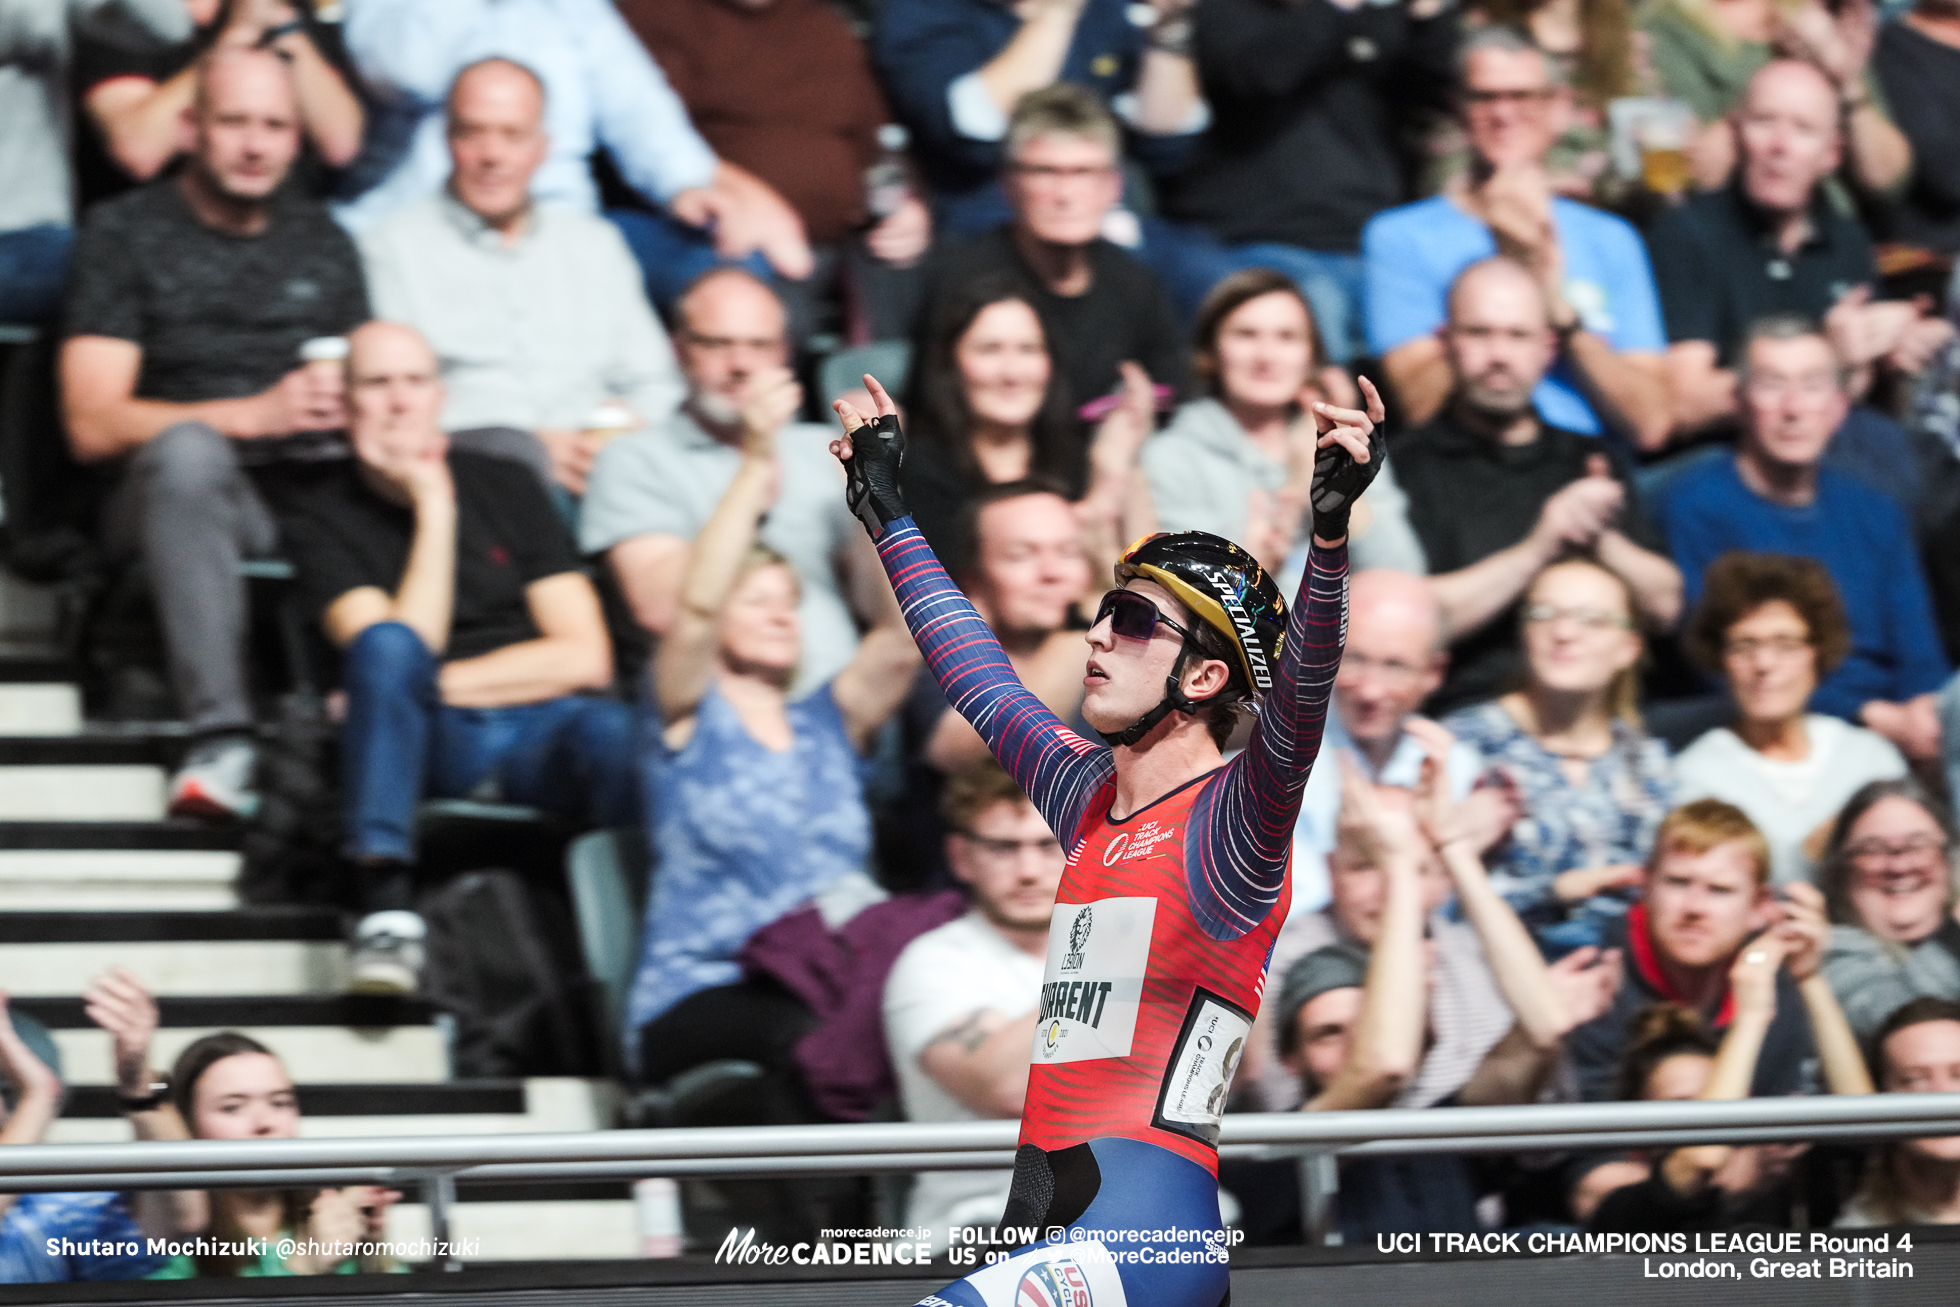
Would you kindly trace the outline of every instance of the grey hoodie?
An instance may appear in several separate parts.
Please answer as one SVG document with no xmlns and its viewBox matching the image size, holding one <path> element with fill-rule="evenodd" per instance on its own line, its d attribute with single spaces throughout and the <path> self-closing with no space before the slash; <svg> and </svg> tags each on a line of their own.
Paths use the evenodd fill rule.
<svg viewBox="0 0 1960 1307">
<path fill-rule="evenodd" d="M 1168 531 L 1200 530 L 1238 541 L 1245 532 L 1249 496 L 1256 489 L 1272 495 L 1286 483 L 1286 467 L 1254 446 L 1234 417 L 1218 400 L 1207 398 L 1183 405 L 1167 428 L 1145 442 L 1140 459 L 1148 478 L 1160 527 Z M 1350 545 L 1353 570 L 1379 567 L 1426 575 L 1426 558 L 1407 518 L 1407 500 L 1394 479 L 1392 461 L 1387 464 L 1362 499 Z M 1311 523 L 1303 519 L 1301 544 Z"/>
</svg>

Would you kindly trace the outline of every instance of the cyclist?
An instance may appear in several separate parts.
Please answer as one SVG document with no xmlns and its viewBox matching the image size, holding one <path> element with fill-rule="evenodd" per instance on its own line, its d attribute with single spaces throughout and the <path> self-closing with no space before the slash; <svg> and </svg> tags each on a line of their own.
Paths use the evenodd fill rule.
<svg viewBox="0 0 1960 1307">
<path fill-rule="evenodd" d="M 1002 1226 L 1026 1231 L 1024 1246 L 922 1301 L 925 1307 L 1216 1307 L 1230 1299 L 1216 1184 L 1218 1134 L 1226 1093 L 1257 1009 L 1274 938 L 1288 911 L 1290 841 L 1345 637 L 1348 512 L 1382 464 L 1382 399 L 1364 377 L 1367 412 L 1317 403 L 1309 410 L 1321 437 L 1310 499 L 1316 516 L 1308 564 L 1291 618 L 1277 587 L 1251 554 L 1204 532 L 1150 535 L 1124 552 L 1089 633 L 1082 716 L 1106 742 L 1099 747 L 1073 732 L 1020 683 L 986 624 L 949 578 L 910 519 L 898 488 L 904 441 L 890 396 L 867 375 L 877 414 L 869 420 L 844 400 L 835 405 L 847 437 L 831 446 L 846 468 L 848 500 L 872 536 L 913 634 L 948 701 L 972 723 L 1070 851 L 1054 913 L 1014 1178 Z M 1257 705 L 1248 747 L 1228 764 L 1220 752 L 1242 713 Z"/>
</svg>

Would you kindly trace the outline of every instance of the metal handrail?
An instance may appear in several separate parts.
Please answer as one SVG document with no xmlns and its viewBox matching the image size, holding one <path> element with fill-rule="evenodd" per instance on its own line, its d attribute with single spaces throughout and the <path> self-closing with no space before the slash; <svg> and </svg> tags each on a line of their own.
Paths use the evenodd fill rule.
<svg viewBox="0 0 1960 1307">
<path fill-rule="evenodd" d="M 0 1192 L 75 1188 L 112 1189 L 398 1182 L 439 1172 L 463 1180 L 564 1180 L 608 1176 L 767 1175 L 1011 1166 L 1019 1126 L 1010 1120 L 968 1122 L 629 1130 L 558 1134 L 29 1145 L 0 1149 Z M 1225 1118 L 1222 1152 L 1227 1156 L 1365 1155 L 1604 1148 L 1834 1139 L 1865 1140 L 1960 1132 L 1960 1094 L 1888 1094 L 1689 1102 L 1609 1103 L 1348 1112 L 1243 1114 Z"/>
</svg>

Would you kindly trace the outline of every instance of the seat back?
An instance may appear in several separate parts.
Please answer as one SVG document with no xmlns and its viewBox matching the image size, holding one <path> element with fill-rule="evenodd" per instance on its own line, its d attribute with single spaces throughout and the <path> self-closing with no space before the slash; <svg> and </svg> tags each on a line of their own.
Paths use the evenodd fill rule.
<svg viewBox="0 0 1960 1307">
<path fill-rule="evenodd" d="M 619 1032 L 638 956 L 639 934 L 652 862 L 643 831 L 636 828 L 593 831 L 574 840 L 567 853 L 567 872 L 581 949 L 588 971 L 602 986 L 609 1028 Z"/>
</svg>

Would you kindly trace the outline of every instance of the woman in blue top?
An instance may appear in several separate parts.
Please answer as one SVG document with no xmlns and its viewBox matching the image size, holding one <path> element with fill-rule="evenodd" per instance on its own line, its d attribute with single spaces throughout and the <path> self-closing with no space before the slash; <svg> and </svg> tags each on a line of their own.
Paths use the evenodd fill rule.
<svg viewBox="0 0 1960 1307">
<path fill-rule="evenodd" d="M 1443 724 L 1518 788 L 1523 813 L 1491 861 L 1493 880 L 1550 954 L 1600 943 L 1607 921 L 1625 913 L 1660 824 L 1671 805 L 1673 784 L 1666 747 L 1643 731 L 1635 704 L 1642 647 L 1632 592 L 1623 578 L 1587 557 L 1571 557 L 1543 569 L 1524 597 L 1522 620 L 1527 676 L 1521 689 L 1447 717 Z"/>
<path fill-rule="evenodd" d="M 788 692 L 800 654 L 797 577 L 782 557 L 757 544 L 757 531 L 781 487 L 774 435 L 800 405 L 801 391 L 787 370 L 757 377 L 744 412 L 743 460 L 691 549 L 675 624 L 663 640 L 654 665 L 647 785 L 655 868 L 642 939 L 640 963 L 628 1004 L 626 1042 L 646 1082 L 661 1082 L 699 1063 L 730 1057 L 781 1066 L 810 1018 L 805 1008 L 779 987 L 743 982 L 737 955 L 755 931 L 814 899 L 832 923 L 883 894 L 863 873 L 872 833 L 861 791 L 862 772 L 877 731 L 908 694 L 920 656 L 888 591 L 885 610 L 846 669 L 807 697 L 791 703 Z"/>
</svg>

